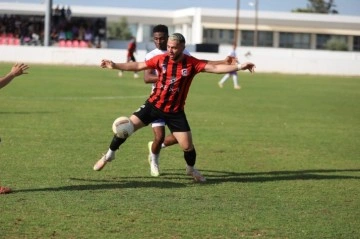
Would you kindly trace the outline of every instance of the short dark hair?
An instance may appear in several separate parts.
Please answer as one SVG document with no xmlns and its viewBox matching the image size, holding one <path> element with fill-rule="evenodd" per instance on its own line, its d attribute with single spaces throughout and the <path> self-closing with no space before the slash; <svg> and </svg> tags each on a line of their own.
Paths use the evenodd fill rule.
<svg viewBox="0 0 360 239">
<path fill-rule="evenodd" d="M 154 27 L 152 32 L 154 33 L 156 32 L 160 32 L 164 33 L 168 36 L 169 35 L 168 31 L 168 27 L 165 25 L 160 24 L 158 25 L 157 25 Z"/>
</svg>

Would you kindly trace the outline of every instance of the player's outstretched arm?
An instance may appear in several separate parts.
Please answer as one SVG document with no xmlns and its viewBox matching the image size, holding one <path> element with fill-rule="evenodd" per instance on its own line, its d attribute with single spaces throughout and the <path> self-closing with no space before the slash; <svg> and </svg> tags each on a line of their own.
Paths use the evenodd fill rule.
<svg viewBox="0 0 360 239">
<path fill-rule="evenodd" d="M 256 68 L 255 64 L 254 64 L 250 62 L 246 62 L 246 63 L 239 64 L 238 66 L 239 70 L 248 70 L 252 73 L 256 72 L 255 71 L 255 67 Z"/>
<path fill-rule="evenodd" d="M 208 64 L 215 65 L 225 64 L 232 65 L 238 64 L 237 58 L 236 57 L 228 56 L 223 60 L 212 61 L 210 60 L 205 60 Z"/>
<path fill-rule="evenodd" d="M 104 59 L 100 62 L 102 63 L 99 65 L 103 68 L 115 69 L 115 63 L 113 61 Z"/>
<path fill-rule="evenodd" d="M 8 74 L 3 77 L 0 77 L 0 88 L 4 87 L 5 86 L 13 80 L 14 78 L 23 74 L 27 74 L 29 73 L 25 71 L 30 68 L 29 67 L 29 66 L 23 63 L 17 63 L 13 65 L 12 68 Z"/>
<path fill-rule="evenodd" d="M 139 71 L 143 70 L 148 69 L 147 64 L 146 66 L 145 62 L 136 62 L 118 63 L 114 63 L 113 61 L 105 59 L 104 58 L 101 62 L 100 66 L 103 68 L 114 69 L 126 71 Z"/>
<path fill-rule="evenodd" d="M 218 65 L 206 64 L 206 65 L 203 71 L 211 73 L 215 73 L 219 74 L 242 70 L 249 70 L 252 74 L 254 71 L 255 66 L 253 63 L 248 62 L 244 63 L 235 65 L 234 64 L 230 65 L 222 64 Z"/>
</svg>

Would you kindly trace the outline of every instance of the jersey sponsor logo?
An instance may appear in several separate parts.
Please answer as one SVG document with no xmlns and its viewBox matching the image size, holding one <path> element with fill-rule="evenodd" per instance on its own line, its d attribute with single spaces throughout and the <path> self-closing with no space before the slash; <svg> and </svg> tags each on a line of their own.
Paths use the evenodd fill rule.
<svg viewBox="0 0 360 239">
<path fill-rule="evenodd" d="M 181 72 L 182 72 L 182 76 L 188 76 L 188 70 L 186 69 L 182 69 Z"/>
<path fill-rule="evenodd" d="M 166 64 L 162 64 L 162 73 L 165 74 L 166 74 Z"/>
<path fill-rule="evenodd" d="M 172 77 L 170 81 L 170 84 L 174 84 L 176 81 L 176 77 Z"/>
</svg>

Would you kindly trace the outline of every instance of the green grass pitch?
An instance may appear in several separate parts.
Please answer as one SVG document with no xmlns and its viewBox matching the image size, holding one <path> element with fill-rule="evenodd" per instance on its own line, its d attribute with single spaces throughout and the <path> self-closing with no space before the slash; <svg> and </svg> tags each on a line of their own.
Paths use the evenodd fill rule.
<svg viewBox="0 0 360 239">
<path fill-rule="evenodd" d="M 0 238 L 12 239 L 19 238 L 206 238 L 360 238 L 360 77 L 292 75 L 238 72 L 242 90 L 233 90 L 231 78 L 221 90 L 217 84 L 222 75 L 204 74 L 197 75 L 190 90 L 186 105 L 186 111 L 192 131 L 197 154 L 197 168 L 208 178 L 205 184 L 194 183 L 185 173 L 183 154 L 177 145 L 162 150 L 160 161 L 161 177 L 151 177 L 147 160 L 147 142 L 153 138 L 150 126 L 138 131 L 121 147 L 116 159 L 99 172 L 92 171 L 93 165 L 107 149 L 112 136 L 111 125 L 117 116 L 129 115 L 141 105 L 150 93 L 150 86 L 145 84 L 142 79 L 133 79 L 130 72 L 119 78 L 116 71 L 95 67 L 38 65 L 30 65 L 29 74 L 17 78 L 0 92 L 0 184 L 14 189 L 13 193 L 0 196 Z M 0 63 L 0 75 L 7 73 L 12 64 Z"/>
</svg>

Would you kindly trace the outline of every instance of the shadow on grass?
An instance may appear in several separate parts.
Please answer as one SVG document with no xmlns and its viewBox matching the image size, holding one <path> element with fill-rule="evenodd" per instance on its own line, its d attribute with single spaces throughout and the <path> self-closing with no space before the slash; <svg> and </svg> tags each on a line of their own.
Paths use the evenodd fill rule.
<svg viewBox="0 0 360 239">
<path fill-rule="evenodd" d="M 353 179 L 360 179 L 360 176 L 346 175 L 341 175 L 338 173 L 360 173 L 360 169 L 319 169 L 309 170 L 287 171 L 277 171 L 241 173 L 237 172 L 233 172 L 210 170 L 201 170 L 200 168 L 201 173 L 206 177 L 207 181 L 205 184 L 218 183 L 233 182 L 246 183 L 269 182 L 275 181 L 296 180 L 330 180 Z M 179 178 L 184 177 L 183 170 L 175 169 L 170 169 L 162 171 L 161 178 L 168 179 L 175 179 Z"/>
<path fill-rule="evenodd" d="M 230 182 L 250 183 L 297 180 L 332 180 L 355 179 L 360 179 L 360 176 L 342 175 L 337 175 L 340 173 L 356 173 L 360 172 L 360 169 L 316 169 L 314 170 L 282 171 L 256 172 L 248 173 L 244 173 L 209 170 L 200 170 L 207 179 L 207 182 L 201 185 L 204 185 Z M 156 178 L 139 176 L 130 177 L 126 176 L 107 179 L 69 178 L 73 181 L 92 182 L 92 184 L 73 185 L 68 186 L 41 188 L 27 189 L 13 190 L 13 193 L 22 192 L 37 192 L 41 191 L 45 192 L 52 191 L 66 191 L 101 190 L 129 188 L 176 188 L 187 187 L 190 183 L 182 183 L 170 181 L 171 180 L 175 180 L 184 179 L 184 177 L 191 177 L 184 174 L 184 170 L 174 169 L 168 169 L 163 171 L 160 177 Z M 153 181 L 146 181 L 150 178 Z"/>
<path fill-rule="evenodd" d="M 202 171 L 204 175 L 207 179 L 207 183 L 213 183 L 236 182 L 250 183 L 263 182 L 281 181 L 296 180 L 331 180 L 354 179 L 360 179 L 360 176 L 346 175 L 338 173 L 356 173 L 360 172 L 360 169 L 317 169 L 309 170 L 287 171 L 275 171 L 261 172 L 245 173 L 229 172 L 209 170 L 204 170 Z"/>
<path fill-rule="evenodd" d="M 27 189 L 13 190 L 12 194 L 13 193 L 28 192 L 39 192 L 74 191 L 82 191 L 86 190 L 86 191 L 115 189 L 132 188 L 176 188 L 185 187 L 185 184 L 181 183 L 176 183 L 168 181 L 162 180 L 164 181 L 152 181 L 148 182 L 144 181 L 127 181 L 115 183 L 109 183 L 91 184 L 73 185 L 56 187 L 40 188 Z M 105 181 L 103 180 L 91 180 L 84 179 L 70 178 L 71 180 L 84 181 L 90 181 L 94 182 Z"/>
</svg>

